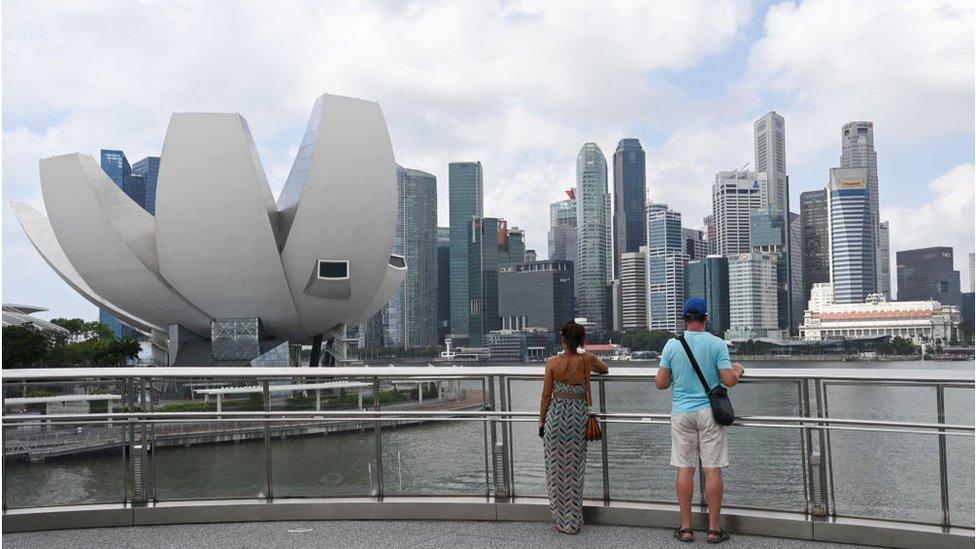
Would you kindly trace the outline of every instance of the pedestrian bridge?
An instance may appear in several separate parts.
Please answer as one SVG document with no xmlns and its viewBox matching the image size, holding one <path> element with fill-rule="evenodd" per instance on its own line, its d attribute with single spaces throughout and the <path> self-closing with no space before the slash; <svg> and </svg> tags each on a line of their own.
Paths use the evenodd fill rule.
<svg viewBox="0 0 976 549">
<path fill-rule="evenodd" d="M 542 366 L 446 367 L 35 369 L 3 371 L 3 529 L 7 543 L 23 547 L 61 545 L 190 545 L 195 536 L 245 546 L 333 544 L 407 546 L 516 546 L 555 543 L 539 469 L 542 458 L 535 432 Z M 726 476 L 725 528 L 734 533 L 736 546 L 811 547 L 830 542 L 903 547 L 973 547 L 973 370 L 945 370 L 752 368 L 731 395 L 742 418 L 732 428 L 732 466 Z M 653 391 L 654 368 L 611 367 L 611 373 L 595 379 L 594 403 L 605 426 L 606 438 L 589 446 L 584 533 L 574 538 L 557 538 L 560 545 L 644 545 L 655 539 L 673 542 L 666 530 L 679 522 L 667 460 L 667 394 Z M 121 394 L 117 410 L 46 414 L 5 402 L 38 394 Z M 54 437 L 68 450 L 31 464 L 24 456 L 24 447 Z M 221 410 L 194 400 L 194 387 L 227 388 Z M 357 393 L 305 391 L 332 382 L 353 383 Z M 694 519 L 703 528 L 707 507 L 699 498 Z M 81 442 L 87 436 L 102 446 L 89 452 Z"/>
</svg>

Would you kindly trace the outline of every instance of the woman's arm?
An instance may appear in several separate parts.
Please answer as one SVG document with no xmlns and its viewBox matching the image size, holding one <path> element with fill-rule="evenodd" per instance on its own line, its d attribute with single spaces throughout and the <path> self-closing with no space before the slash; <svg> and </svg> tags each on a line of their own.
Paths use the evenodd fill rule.
<svg viewBox="0 0 976 549">
<path fill-rule="evenodd" d="M 544 382 L 540 410 L 540 426 L 544 424 L 551 398 L 553 389 L 553 374 L 550 362 L 546 362 Z"/>
<path fill-rule="evenodd" d="M 590 354 L 589 357 L 591 358 L 590 363 L 590 367 L 591 371 L 601 374 L 607 373 L 609 369 L 607 364 L 594 355 Z"/>
</svg>

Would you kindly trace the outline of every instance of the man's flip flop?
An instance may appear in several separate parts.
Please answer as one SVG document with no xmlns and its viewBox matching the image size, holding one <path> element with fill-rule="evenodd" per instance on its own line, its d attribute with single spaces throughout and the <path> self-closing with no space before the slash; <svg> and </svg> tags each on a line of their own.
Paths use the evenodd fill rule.
<svg viewBox="0 0 976 549">
<path fill-rule="evenodd" d="M 730 539 L 730 535 L 725 530 L 720 528 L 719 530 L 708 530 L 707 532 L 708 536 L 717 536 L 717 539 L 707 538 L 707 542 L 712 544 L 716 544 L 721 543 Z"/>
<path fill-rule="evenodd" d="M 679 526 L 672 532 L 675 538 L 682 542 L 694 542 L 694 531 L 690 528 L 684 528 Z M 683 537 L 686 533 L 691 535 L 687 538 Z"/>
</svg>

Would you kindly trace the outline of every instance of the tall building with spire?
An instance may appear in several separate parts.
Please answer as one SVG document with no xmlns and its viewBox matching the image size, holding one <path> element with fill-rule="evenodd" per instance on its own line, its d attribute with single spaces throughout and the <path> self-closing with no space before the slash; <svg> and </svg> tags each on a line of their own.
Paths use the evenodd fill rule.
<svg viewBox="0 0 976 549">
<path fill-rule="evenodd" d="M 578 255 L 576 271 L 576 293 L 578 314 L 586 319 L 600 331 L 608 330 L 611 324 L 609 285 L 612 273 L 610 206 L 607 179 L 607 164 L 604 154 L 595 143 L 590 142 L 583 145 L 578 155 L 576 169 L 577 184 L 576 188 L 578 243 Z"/>
<path fill-rule="evenodd" d="M 613 156 L 613 202 L 614 206 L 613 221 L 614 278 L 619 278 L 621 257 L 622 253 L 635 252 L 646 243 L 645 236 L 646 172 L 645 153 L 639 140 L 635 138 L 620 139 Z"/>
<path fill-rule="evenodd" d="M 481 161 L 474 162 L 453 162 L 449 164 L 450 279 L 450 295 L 451 309 L 450 334 L 468 334 L 469 312 L 469 263 L 468 259 L 470 226 L 473 219 L 483 217 L 483 173 Z"/>
</svg>

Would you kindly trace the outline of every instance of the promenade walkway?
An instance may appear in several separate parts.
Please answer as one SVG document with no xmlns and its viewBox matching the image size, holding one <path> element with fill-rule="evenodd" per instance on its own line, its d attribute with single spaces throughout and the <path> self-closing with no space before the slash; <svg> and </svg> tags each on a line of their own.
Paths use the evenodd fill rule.
<svg viewBox="0 0 976 549">
<path fill-rule="evenodd" d="M 264 549 L 280 547 L 301 548 L 438 549 L 481 548 L 502 549 L 527 547 L 576 548 L 622 548 L 653 547 L 658 548 L 706 546 L 704 532 L 696 532 L 696 544 L 678 543 L 667 529 L 593 525 L 587 526 L 576 536 L 557 534 L 549 523 L 527 522 L 347 521 L 319 522 L 258 522 L 61 530 L 8 534 L 3 535 L 4 549 L 46 549 L 51 547 L 80 548 L 120 548 L 124 547 L 165 548 L 227 547 Z M 734 535 L 732 540 L 721 547 L 760 549 L 770 548 L 797 549 L 862 547 L 858 546 L 754 536 Z"/>
</svg>

